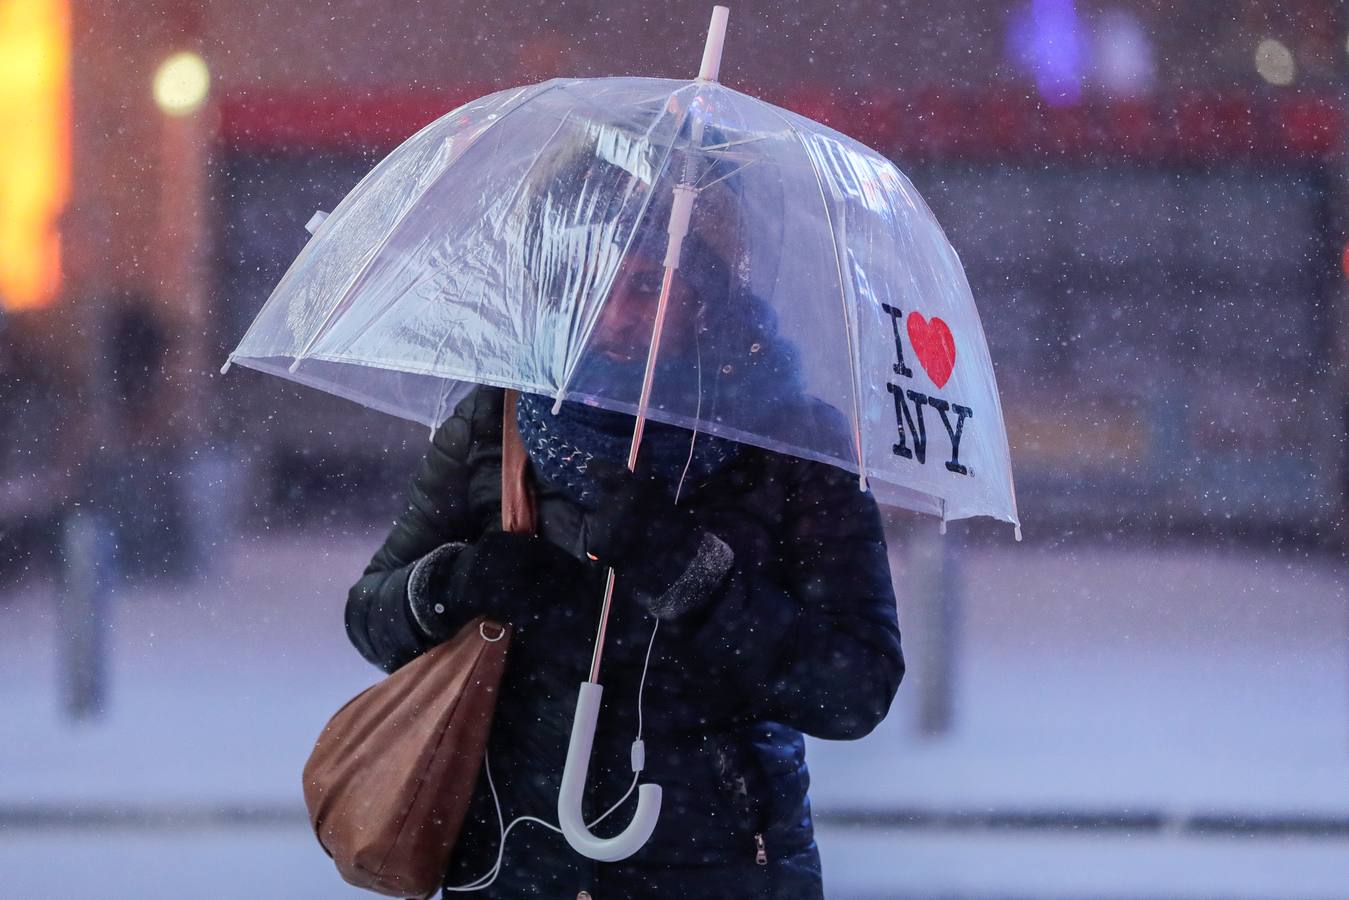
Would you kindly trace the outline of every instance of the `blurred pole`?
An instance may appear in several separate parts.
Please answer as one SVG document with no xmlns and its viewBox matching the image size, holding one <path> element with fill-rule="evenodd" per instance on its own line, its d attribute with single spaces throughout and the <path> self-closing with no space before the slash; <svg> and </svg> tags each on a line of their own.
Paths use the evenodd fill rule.
<svg viewBox="0 0 1349 900">
<path fill-rule="evenodd" d="M 1319 212 L 1323 230 L 1329 234 L 1332 256 L 1338 256 L 1339 276 L 1326 288 L 1321 306 L 1326 310 L 1324 330 L 1327 336 L 1328 369 L 1338 376 L 1328 390 L 1322 392 L 1323 402 L 1333 407 L 1329 417 L 1333 423 L 1338 412 L 1340 428 L 1316 429 L 1331 465 L 1321 467 L 1333 474 L 1329 490 L 1338 502 L 1332 515 L 1338 527 L 1328 541 L 1342 557 L 1349 546 L 1349 440 L 1349 373 L 1345 365 L 1349 360 L 1349 212 L 1349 155 L 1341 152 L 1330 179 L 1331 189 L 1322 194 Z M 1349 58 L 1340 58 L 1341 76 L 1337 99 L 1341 117 L 1349 110 Z M 1345 676 L 1349 679 L 1349 615 L 1345 615 Z M 1341 27 L 1349 23 L 1349 14 L 1340 9 Z M 1349 710 L 1346 710 L 1346 725 L 1349 726 Z M 1333 264 L 1321 268 L 1333 271 Z"/>
<path fill-rule="evenodd" d="M 958 525 L 949 527 L 947 536 L 940 535 L 936 522 L 921 518 L 910 527 L 905 552 L 905 577 L 901 583 L 907 588 L 907 596 L 901 598 L 901 608 L 906 604 L 910 614 L 904 636 L 909 667 L 914 673 L 919 705 L 916 725 L 921 735 L 933 737 L 944 735 L 953 727 L 955 716 L 961 597 L 959 571 Z"/>
<path fill-rule="evenodd" d="M 115 554 L 110 530 L 103 515 L 91 511 L 77 511 L 68 515 L 63 523 L 62 546 L 65 583 L 58 610 L 58 666 L 63 710 L 73 720 L 87 720 L 100 715 L 107 705 L 107 667 L 108 598 L 114 579 Z"/>
<path fill-rule="evenodd" d="M 108 649 L 110 594 L 117 581 L 117 543 L 114 524 L 121 511 L 116 506 L 116 461 L 124 451 L 124 435 L 116 411 L 116 393 L 105 349 L 108 331 L 108 310 L 104 296 L 93 296 L 77 304 L 89 352 L 84 385 L 86 402 L 79 413 L 86 439 L 72 495 L 61 524 L 62 589 L 57 601 L 57 665 L 61 704 L 66 716 L 75 721 L 93 719 L 105 711 L 108 699 Z"/>
<path fill-rule="evenodd" d="M 1330 189 L 1321 193 L 1318 212 L 1321 228 L 1329 236 L 1330 256 L 1329 265 L 1317 267 L 1322 297 L 1316 315 L 1325 338 L 1328 370 L 1337 376 L 1327 389 L 1319 392 L 1325 418 L 1332 422 L 1339 418 L 1339 428 L 1316 429 L 1312 432 L 1319 438 L 1317 450 L 1324 463 L 1319 467 L 1328 483 L 1326 493 L 1336 499 L 1332 519 L 1336 524 L 1333 535 L 1326 534 L 1326 542 L 1336 549 L 1341 558 L 1349 547 L 1349 440 L 1349 373 L 1344 365 L 1349 359 L 1349 237 L 1349 215 L 1345 211 L 1349 204 L 1349 156 L 1341 152 L 1328 180 Z M 1349 108 L 1349 92 L 1344 77 L 1337 95 L 1341 117 Z M 1345 615 L 1344 644 L 1345 676 L 1349 679 L 1349 615 Z M 1328 278 L 1325 273 L 1335 271 L 1335 262 L 1339 263 L 1338 277 Z M 1345 721 L 1349 727 L 1349 709 Z"/>
</svg>

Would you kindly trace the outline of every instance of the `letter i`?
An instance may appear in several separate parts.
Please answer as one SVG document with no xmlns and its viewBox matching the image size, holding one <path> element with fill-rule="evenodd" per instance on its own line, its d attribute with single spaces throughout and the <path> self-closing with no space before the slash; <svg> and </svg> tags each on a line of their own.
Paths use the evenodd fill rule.
<svg viewBox="0 0 1349 900">
<path fill-rule="evenodd" d="M 897 374 L 911 378 L 913 375 L 912 370 L 905 365 L 903 347 L 902 347 L 900 323 L 903 317 L 903 311 L 883 303 L 882 310 L 889 315 L 891 319 L 894 336 L 897 362 L 893 366 L 893 371 Z"/>
</svg>

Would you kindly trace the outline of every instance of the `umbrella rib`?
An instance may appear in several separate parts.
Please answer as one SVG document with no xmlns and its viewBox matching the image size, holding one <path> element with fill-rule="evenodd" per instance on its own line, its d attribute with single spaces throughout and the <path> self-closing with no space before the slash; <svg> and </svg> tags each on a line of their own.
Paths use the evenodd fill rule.
<svg viewBox="0 0 1349 900">
<path fill-rule="evenodd" d="M 696 187 L 700 192 L 737 174 L 760 161 L 758 158 L 750 160 L 719 177 L 709 182 L 697 184 Z"/>
<path fill-rule="evenodd" d="M 348 298 L 352 288 L 366 272 L 403 221 L 444 173 L 428 181 L 413 200 L 389 227 L 383 236 L 366 256 L 339 295 L 336 301 L 315 333 L 297 355 L 291 367 L 292 371 L 307 357 L 322 337 L 326 335 L 335 321 L 338 310 Z M 478 144 L 488 131 L 529 102 L 557 86 L 557 81 L 550 81 L 536 86 L 536 90 L 520 100 L 485 127 L 479 135 L 446 167 L 446 171 L 470 149 Z"/>
<path fill-rule="evenodd" d="M 800 145 L 814 173 L 829 230 L 836 267 L 840 299 L 850 360 L 852 364 L 849 381 L 852 389 L 854 437 L 858 462 L 859 478 L 862 489 L 866 490 L 867 474 L 862 442 L 860 391 L 859 383 L 861 360 L 856 344 L 853 323 L 848 307 L 844 276 L 844 266 L 838 245 L 838 236 L 835 230 L 833 218 L 825 191 L 823 178 L 815 159 L 797 126 L 775 108 L 768 106 L 769 110 L 783 121 Z"/>
<path fill-rule="evenodd" d="M 751 143 L 756 143 L 767 139 L 770 135 L 756 135 L 751 137 L 735 140 L 725 141 L 715 144 L 705 145 L 701 148 L 706 152 L 710 152 L 721 151 Z"/>
</svg>

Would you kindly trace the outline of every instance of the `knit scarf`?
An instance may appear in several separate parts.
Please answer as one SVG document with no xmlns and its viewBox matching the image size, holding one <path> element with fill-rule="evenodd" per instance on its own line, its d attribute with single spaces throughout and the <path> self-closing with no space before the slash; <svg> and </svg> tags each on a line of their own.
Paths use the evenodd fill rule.
<svg viewBox="0 0 1349 900">
<path fill-rule="evenodd" d="M 517 420 L 523 442 L 538 477 L 584 507 L 594 509 L 598 504 L 596 486 L 587 472 L 588 462 L 595 457 L 623 464 L 627 458 L 635 421 L 632 416 L 574 402 L 564 402 L 556 416 L 551 411 L 553 400 L 537 395 L 521 393 L 517 405 Z M 683 497 L 737 455 L 738 443 L 706 434 L 647 420 L 639 453 L 643 468 L 648 467 L 667 486 L 672 500 L 684 480 Z"/>
</svg>

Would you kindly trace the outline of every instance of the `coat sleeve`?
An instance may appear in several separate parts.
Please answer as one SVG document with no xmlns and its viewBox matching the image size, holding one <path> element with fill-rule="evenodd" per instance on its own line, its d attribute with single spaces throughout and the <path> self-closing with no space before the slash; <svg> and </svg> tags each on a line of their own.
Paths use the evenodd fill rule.
<svg viewBox="0 0 1349 900">
<path fill-rule="evenodd" d="M 867 735 L 885 716 L 904 673 L 896 604 L 879 512 L 872 496 L 859 490 L 856 477 L 820 463 L 801 463 L 799 479 L 791 486 L 783 530 L 786 570 L 779 573 L 760 571 L 753 562 L 735 560 L 700 617 L 684 631 L 709 671 L 743 698 L 748 715 L 783 723 L 822 739 L 855 739 Z"/>
<path fill-rule="evenodd" d="M 350 640 L 364 658 L 388 673 L 397 669 L 434 644 L 416 625 L 407 599 L 407 581 L 417 560 L 446 543 L 476 539 L 477 531 L 469 506 L 469 479 L 475 450 L 473 423 L 484 415 L 482 407 L 491 405 L 491 396 L 481 388 L 468 396 L 437 430 L 408 487 L 406 505 L 380 548 L 348 594 L 345 610 L 345 626 Z"/>
</svg>

